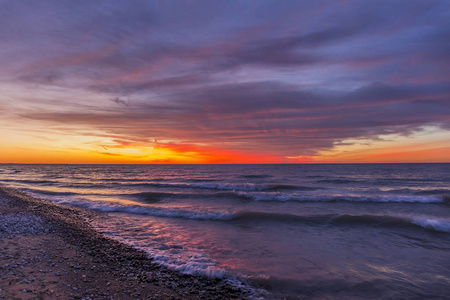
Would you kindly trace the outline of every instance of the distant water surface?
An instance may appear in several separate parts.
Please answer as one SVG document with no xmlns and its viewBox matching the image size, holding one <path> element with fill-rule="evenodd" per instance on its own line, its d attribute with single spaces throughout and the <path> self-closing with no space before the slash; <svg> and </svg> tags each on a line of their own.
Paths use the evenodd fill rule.
<svg viewBox="0 0 450 300">
<path fill-rule="evenodd" d="M 25 191 L 34 196 L 67 205 L 105 212 L 97 219 L 90 221 L 94 227 L 109 236 L 146 251 L 160 264 L 180 272 L 226 278 L 237 281 L 245 281 L 268 292 L 259 294 L 268 298 L 325 298 L 329 299 L 372 298 L 406 299 L 427 298 L 443 299 L 450 296 L 450 164 L 350 164 L 346 165 L 0 165 L 0 184 Z"/>
</svg>

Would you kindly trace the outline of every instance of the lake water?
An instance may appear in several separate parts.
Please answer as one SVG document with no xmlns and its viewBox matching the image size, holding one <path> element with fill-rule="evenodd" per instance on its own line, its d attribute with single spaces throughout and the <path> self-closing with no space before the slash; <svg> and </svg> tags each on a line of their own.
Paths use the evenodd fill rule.
<svg viewBox="0 0 450 300">
<path fill-rule="evenodd" d="M 8 165 L 0 165 L 0 184 L 22 190 L 34 196 L 66 205 L 105 212 L 89 221 L 98 230 L 111 237 L 146 251 L 157 263 L 180 272 L 247 282 L 256 287 L 255 294 L 267 298 L 303 298 L 314 299 L 383 298 L 388 299 L 445 298 L 450 296 L 450 164 L 375 164 L 321 165 Z"/>
</svg>

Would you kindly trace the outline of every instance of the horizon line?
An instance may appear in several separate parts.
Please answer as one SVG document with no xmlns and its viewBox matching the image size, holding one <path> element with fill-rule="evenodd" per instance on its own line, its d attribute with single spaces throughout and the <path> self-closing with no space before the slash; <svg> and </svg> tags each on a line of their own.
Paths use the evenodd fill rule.
<svg viewBox="0 0 450 300">
<path fill-rule="evenodd" d="M 168 164 L 160 163 L 4 163 L 0 162 L 0 165 L 335 165 L 358 164 L 450 164 L 450 162 L 356 162 L 318 163 L 166 163 Z"/>
</svg>

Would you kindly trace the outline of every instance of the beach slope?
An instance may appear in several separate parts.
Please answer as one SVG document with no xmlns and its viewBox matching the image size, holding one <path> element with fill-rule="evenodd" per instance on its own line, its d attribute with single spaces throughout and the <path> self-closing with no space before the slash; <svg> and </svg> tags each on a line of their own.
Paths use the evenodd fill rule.
<svg viewBox="0 0 450 300">
<path fill-rule="evenodd" d="M 144 252 L 105 237 L 91 228 L 87 221 L 95 212 L 61 206 L 44 200 L 34 198 L 14 189 L 0 187 L 0 299 L 121 299 L 229 299 L 246 298 L 244 292 L 222 280 L 181 274 L 164 269 L 153 263 Z"/>
</svg>

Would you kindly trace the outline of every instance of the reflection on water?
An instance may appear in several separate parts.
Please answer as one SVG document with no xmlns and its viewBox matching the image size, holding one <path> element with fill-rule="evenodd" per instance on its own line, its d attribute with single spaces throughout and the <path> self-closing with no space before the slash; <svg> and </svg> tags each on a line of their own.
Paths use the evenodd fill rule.
<svg viewBox="0 0 450 300">
<path fill-rule="evenodd" d="M 248 281 L 270 291 L 275 299 L 287 296 L 314 298 L 442 298 L 450 293 L 450 218 L 448 202 L 450 175 L 450 164 L 382 165 L 227 165 L 201 166 L 25 165 L 0 165 L 0 182 L 55 202 L 106 212 L 91 222 L 94 227 L 110 236 L 145 250 L 161 265 L 186 273 Z"/>
</svg>

